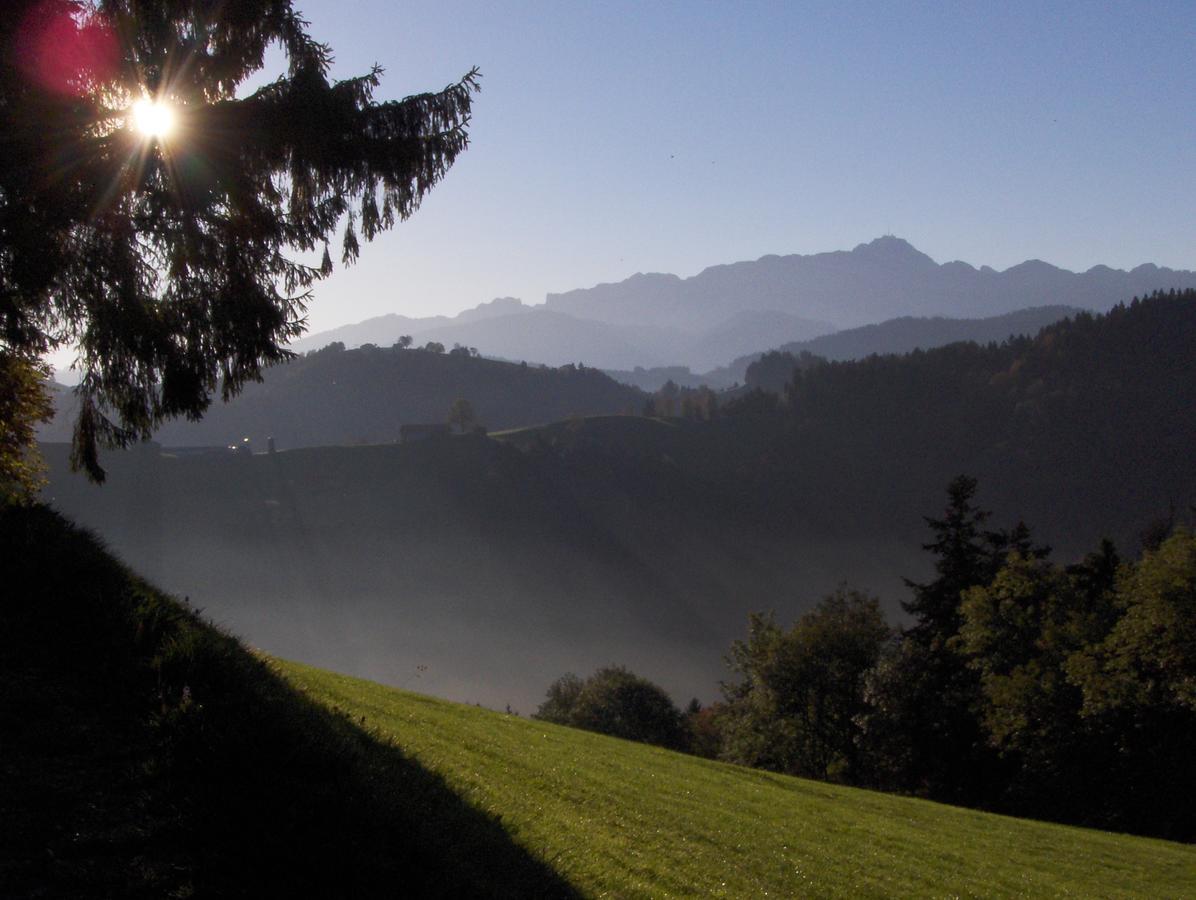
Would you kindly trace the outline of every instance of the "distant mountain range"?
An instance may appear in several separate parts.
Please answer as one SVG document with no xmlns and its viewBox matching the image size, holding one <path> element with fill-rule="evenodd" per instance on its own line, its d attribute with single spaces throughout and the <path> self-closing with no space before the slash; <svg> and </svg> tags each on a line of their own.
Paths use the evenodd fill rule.
<svg viewBox="0 0 1196 900">
<path fill-rule="evenodd" d="M 1061 306 L 1104 311 L 1116 303 L 1160 289 L 1196 287 L 1196 272 L 1141 265 L 1127 272 L 1100 265 L 1077 274 L 1034 259 L 1000 272 L 957 261 L 939 264 L 900 238 L 885 236 L 848 250 L 806 255 L 766 256 L 757 260 L 710 267 L 688 279 L 669 274 L 636 274 L 621 282 L 549 295 L 542 305 L 528 305 L 513 297 L 499 298 L 451 317 L 414 318 L 393 314 L 307 336 L 293 344 L 298 351 L 316 349 L 338 340 L 350 348 L 372 342 L 386 347 L 406 333 L 419 344 L 430 341 L 471 346 L 490 357 L 557 365 L 574 362 L 612 370 L 676 366 L 704 372 L 746 355 L 892 319 L 910 317 L 990 318 L 1029 307 Z"/>
<path fill-rule="evenodd" d="M 754 261 L 711 267 L 690 278 L 658 274 L 639 274 L 618 283 L 548 295 L 545 308 L 610 324 L 656 325 L 683 322 L 694 328 L 708 327 L 746 310 L 770 310 L 831 323 L 837 328 L 850 328 L 903 316 L 988 317 L 1032 306 L 1064 305 L 1104 311 L 1116 303 L 1157 289 L 1196 287 L 1196 272 L 1170 270 L 1147 263 L 1128 272 L 1099 265 L 1079 274 L 1036 260 L 1027 261 L 1002 272 L 957 261 L 940 265 L 902 239 L 887 235 L 847 251 L 806 255 L 766 256 Z"/>
<path fill-rule="evenodd" d="M 307 351 L 340 341 L 350 348 L 370 343 L 389 347 L 402 335 L 411 335 L 417 346 L 430 342 L 475 347 L 488 357 L 558 366 L 573 363 L 616 369 L 644 365 L 662 365 L 678 361 L 699 368 L 710 368 L 735 356 L 770 346 L 778 340 L 802 340 L 835 331 L 832 325 L 773 311 L 746 310 L 735 314 L 709 328 L 693 331 L 665 325 L 614 324 L 582 318 L 538 306 L 529 306 L 514 298 L 499 298 L 451 317 L 413 318 L 392 314 L 308 336 L 292 343 L 292 350 Z"/>
</svg>

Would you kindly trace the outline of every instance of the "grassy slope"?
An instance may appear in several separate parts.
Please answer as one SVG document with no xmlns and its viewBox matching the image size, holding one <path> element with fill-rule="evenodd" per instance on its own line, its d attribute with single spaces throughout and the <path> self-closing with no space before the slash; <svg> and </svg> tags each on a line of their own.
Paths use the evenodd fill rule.
<svg viewBox="0 0 1196 900">
<path fill-rule="evenodd" d="M 568 896 L 574 893 L 615 896 L 1103 895 L 1196 896 L 1196 848 L 1026 822 L 746 770 L 397 691 L 290 663 L 269 664 L 127 571 L 90 538 L 45 509 L 0 510 L 6 590 L 0 613 L 0 896 Z"/>
<path fill-rule="evenodd" d="M 467 804 L 442 780 L 349 717 L 302 696 L 239 642 L 205 623 L 194 611 L 157 591 L 116 562 L 96 541 L 44 508 L 0 510 L 0 535 L 5 591 L 0 596 L 0 896 L 76 897 L 295 896 L 330 897 L 490 897 L 571 896 L 574 892 L 559 876 L 514 844 L 501 824 Z"/>
<path fill-rule="evenodd" d="M 311 697 L 362 717 L 479 808 L 496 816 L 519 843 L 555 868 L 587 895 L 602 896 L 1018 896 L 1196 896 L 1196 847 L 1009 818 L 744 769 L 405 692 L 292 663 L 279 662 L 281 673 Z"/>
</svg>

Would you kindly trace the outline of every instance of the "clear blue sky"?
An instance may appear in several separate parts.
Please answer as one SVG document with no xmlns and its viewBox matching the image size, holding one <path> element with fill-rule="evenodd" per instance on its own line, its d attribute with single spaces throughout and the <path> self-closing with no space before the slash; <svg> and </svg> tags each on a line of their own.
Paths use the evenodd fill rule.
<svg viewBox="0 0 1196 900">
<path fill-rule="evenodd" d="M 469 149 L 412 220 L 363 248 L 361 262 L 321 285 L 309 315 L 313 331 L 393 311 L 411 315 L 450 314 L 502 294 L 542 303 L 545 294 L 653 270 L 691 275 L 708 265 L 780 253 L 846 249 L 887 232 L 902 236 L 940 262 L 956 259 L 1003 268 L 1034 256 L 1074 270 L 1100 263 L 1126 268 L 1146 262 L 1196 269 L 1196 3 L 635 3 L 413 3 L 376 0 L 296 0 L 315 36 L 334 47 L 337 77 L 359 74 L 376 61 L 386 68 L 380 98 L 439 88 L 477 64 L 484 73 Z"/>
</svg>

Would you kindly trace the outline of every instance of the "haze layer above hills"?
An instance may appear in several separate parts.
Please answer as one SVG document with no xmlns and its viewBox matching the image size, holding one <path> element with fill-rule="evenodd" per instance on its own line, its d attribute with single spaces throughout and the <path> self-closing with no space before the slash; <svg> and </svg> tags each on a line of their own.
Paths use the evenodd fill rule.
<svg viewBox="0 0 1196 900">
<path fill-rule="evenodd" d="M 772 345 L 777 340 L 803 340 L 833 331 L 832 325 L 772 311 L 744 311 L 708 328 L 695 331 L 667 325 L 611 324 L 521 303 L 513 298 L 500 298 L 450 318 L 439 316 L 420 320 L 392 314 L 308 336 L 293 343 L 292 348 L 299 351 L 318 349 L 338 340 L 351 348 L 370 343 L 388 347 L 402 335 L 411 335 L 417 346 L 430 342 L 477 347 L 487 357 L 557 366 L 578 362 L 601 368 L 629 368 L 639 365 L 663 365 L 677 362 L 707 369 L 735 356 Z"/>
<path fill-rule="evenodd" d="M 66 447 L 47 448 L 52 471 L 46 500 L 101 535 L 136 568 L 197 603 L 266 650 L 444 696 L 530 709 L 557 675 L 621 662 L 666 686 L 679 700 L 714 697 L 729 642 L 742 636 L 747 612 L 772 608 L 787 622 L 843 580 L 878 592 L 891 612 L 906 595 L 900 578 L 927 576 L 925 516 L 941 511 L 946 483 L 962 472 L 980 479 L 979 503 L 994 510 L 994 528 L 1025 519 L 1037 540 L 1054 545 L 1062 562 L 1074 561 L 1107 534 L 1132 553 L 1137 533 L 1170 509 L 1183 512 L 1196 500 L 1191 451 L 1196 434 L 1196 294 L 1160 298 L 1048 327 L 1040 336 L 993 347 L 960 344 L 916 354 L 817 366 L 803 373 L 787 405 L 756 394 L 709 422 L 614 416 L 526 429 L 496 440 L 475 435 L 399 446 L 332 447 L 267 454 L 160 455 L 153 449 L 109 456 L 109 482 L 99 489 L 66 472 Z M 458 357 L 480 371 L 494 362 Z"/>
<path fill-rule="evenodd" d="M 543 305 L 526 305 L 514 298 L 500 298 L 453 317 L 411 318 L 394 314 L 307 336 L 293 345 L 298 350 L 315 349 L 337 340 L 351 347 L 366 343 L 389 345 L 406 333 L 421 343 L 432 341 L 478 347 L 482 355 L 556 365 L 573 362 L 609 369 L 685 365 L 698 372 L 721 366 L 738 357 L 845 329 L 905 316 L 986 318 L 1033 306 L 1066 306 L 1102 311 L 1118 302 L 1159 289 L 1196 287 L 1196 272 L 1166 269 L 1147 263 L 1127 272 L 1100 265 L 1078 274 L 1033 259 L 1001 272 L 956 261 L 940 265 L 902 239 L 886 236 L 844 251 L 805 255 L 765 256 L 757 260 L 713 266 L 688 279 L 670 274 L 636 274 L 623 281 L 548 295 Z"/>
</svg>

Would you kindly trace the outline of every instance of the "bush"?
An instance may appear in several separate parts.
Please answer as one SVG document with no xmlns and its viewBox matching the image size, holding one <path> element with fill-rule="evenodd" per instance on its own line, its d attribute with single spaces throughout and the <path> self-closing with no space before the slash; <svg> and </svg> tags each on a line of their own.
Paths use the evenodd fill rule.
<svg viewBox="0 0 1196 900">
<path fill-rule="evenodd" d="M 549 687 L 546 700 L 538 709 L 534 718 L 627 739 L 681 750 L 687 748 L 686 733 L 681 712 L 662 688 L 620 666 L 611 666 L 600 669 L 584 681 L 574 674 L 565 674 Z"/>
</svg>

